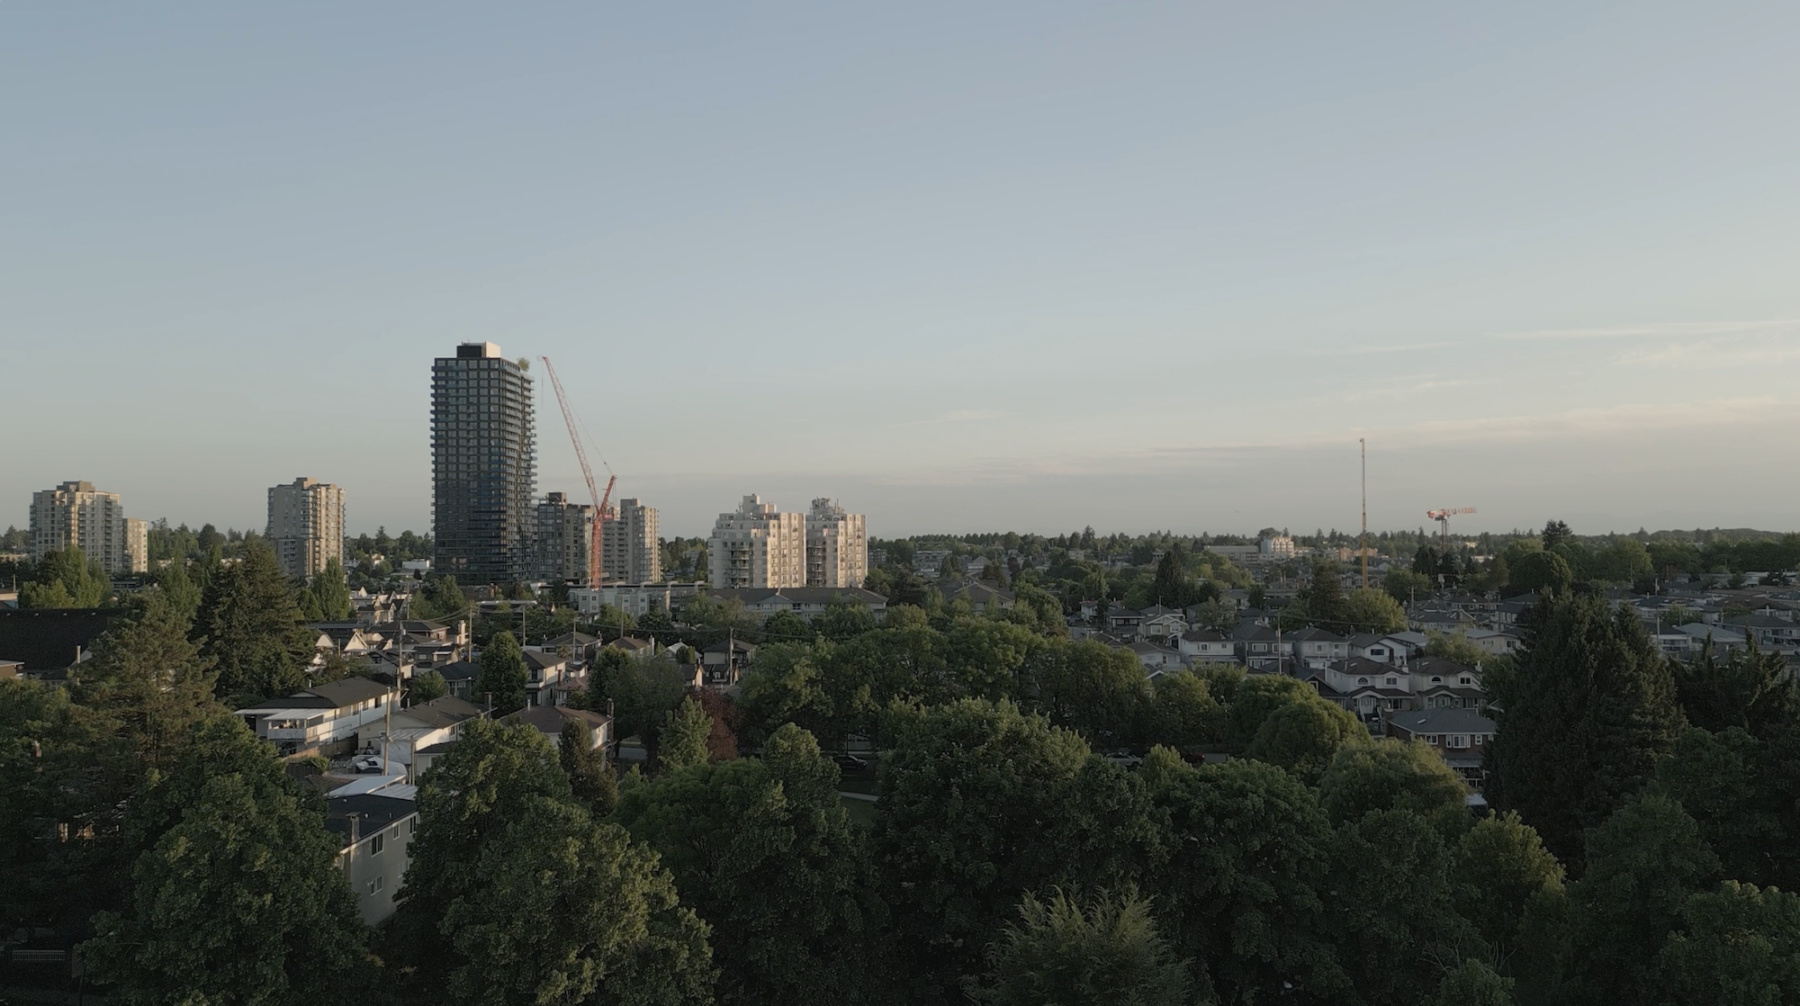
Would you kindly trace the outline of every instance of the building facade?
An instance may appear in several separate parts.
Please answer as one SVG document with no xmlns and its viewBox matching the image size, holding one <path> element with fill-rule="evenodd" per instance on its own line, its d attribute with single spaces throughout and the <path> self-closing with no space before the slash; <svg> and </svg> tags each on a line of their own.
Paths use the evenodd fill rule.
<svg viewBox="0 0 1800 1006">
<path fill-rule="evenodd" d="M 594 507 L 570 502 L 563 492 L 551 492 L 536 506 L 536 537 L 537 559 L 536 578 L 553 583 L 573 583 L 587 586 Z"/>
<path fill-rule="evenodd" d="M 805 586 L 806 531 L 804 514 L 780 513 L 776 506 L 753 494 L 744 496 L 737 511 L 720 515 L 708 543 L 709 582 L 716 589 Z"/>
<path fill-rule="evenodd" d="M 830 498 L 815 498 L 805 518 L 806 548 L 806 585 L 817 587 L 861 588 L 868 574 L 868 550 L 865 516 L 860 514 L 848 514 Z"/>
<path fill-rule="evenodd" d="M 341 487 L 302 477 L 289 484 L 272 487 L 268 490 L 268 516 L 266 534 L 284 572 L 291 576 L 309 578 L 321 572 L 332 559 L 343 560 L 344 532 L 344 491 Z"/>
<path fill-rule="evenodd" d="M 455 355 L 434 360 L 432 402 L 434 569 L 455 576 L 462 584 L 493 584 L 532 579 L 535 563 L 535 431 L 532 381 L 523 364 L 502 358 L 500 348 L 493 343 L 459 344 Z"/>
<path fill-rule="evenodd" d="M 109 574 L 125 575 L 148 571 L 148 527 L 145 521 L 125 518 L 119 494 L 97 490 L 89 481 L 68 481 L 54 489 L 39 491 L 33 494 L 30 518 L 32 559 L 40 562 L 49 552 L 79 550 L 91 561 L 99 562 Z"/>
<path fill-rule="evenodd" d="M 630 497 L 619 501 L 617 513 L 603 524 L 603 580 L 607 582 L 656 583 L 662 580 L 661 550 L 658 534 L 658 511 Z"/>
</svg>

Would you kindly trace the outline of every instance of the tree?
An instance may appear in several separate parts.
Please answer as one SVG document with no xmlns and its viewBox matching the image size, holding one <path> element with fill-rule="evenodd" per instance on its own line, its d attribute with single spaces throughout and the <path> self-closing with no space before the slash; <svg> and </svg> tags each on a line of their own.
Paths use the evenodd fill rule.
<svg viewBox="0 0 1800 1006">
<path fill-rule="evenodd" d="M 331 557 L 326 564 L 308 583 L 302 594 L 302 608 L 308 621 L 340 621 L 350 618 L 352 611 L 351 599 L 342 565 L 336 557 Z"/>
<path fill-rule="evenodd" d="M 679 706 L 667 713 L 659 750 L 659 763 L 665 771 L 677 771 L 684 767 L 707 764 L 709 757 L 708 741 L 712 730 L 712 718 L 692 696 L 684 699 Z"/>
<path fill-rule="evenodd" d="M 619 797 L 617 778 L 602 752 L 593 747 L 587 726 L 579 720 L 571 719 L 564 724 L 559 736 L 558 759 L 569 781 L 571 796 L 600 818 L 610 815 L 617 805 Z"/>
<path fill-rule="evenodd" d="M 1658 968 L 1664 1003 L 1674 1006 L 1710 1006 L 1727 1003 L 1749 1006 L 1775 1006 L 1800 1000 L 1800 897 L 1783 891 L 1727 881 L 1716 891 L 1691 895 L 1681 911 L 1684 931 L 1675 933 L 1661 950 Z"/>
<path fill-rule="evenodd" d="M 1270 713 L 1245 751 L 1245 756 L 1277 765 L 1310 782 L 1315 781 L 1341 750 L 1348 746 L 1368 743 L 1369 732 L 1352 714 L 1335 704 L 1315 695 L 1280 706 Z"/>
<path fill-rule="evenodd" d="M 1408 624 L 1406 614 L 1398 601 L 1386 592 L 1373 588 L 1359 588 L 1347 593 L 1343 605 L 1343 632 L 1385 634 L 1404 630 Z"/>
<path fill-rule="evenodd" d="M 1037 1006 L 1051 1002 L 1063 1006 L 1110 1006 L 1121 1003 L 1137 1006 L 1185 1006 L 1194 1001 L 1193 981 L 1187 968 L 1156 929 L 1148 899 L 1129 888 L 1118 894 L 1103 892 L 1083 903 L 1056 889 L 1046 902 L 1027 892 L 1019 907 L 1019 921 L 1009 924 L 989 951 L 986 981 L 969 989 L 973 1000 L 993 1006 Z"/>
<path fill-rule="evenodd" d="M 849 820 L 837 793 L 838 771 L 807 732 L 790 725 L 777 730 L 765 744 L 762 758 L 687 766 L 625 791 L 616 819 L 657 853 L 674 878 L 683 903 L 711 923 L 721 998 L 728 1002 L 829 1004 L 875 1000 L 867 964 L 877 948 L 878 919 L 867 891 L 868 869 L 861 833 Z"/>
<path fill-rule="evenodd" d="M 1057 642 L 1045 647 L 1033 661 L 1038 707 L 1048 714 L 1053 724 L 1076 730 L 1096 745 L 1113 746 L 1129 742 L 1139 731 L 1149 692 L 1141 665 L 1128 650 L 1115 650 L 1090 639 L 1073 643 Z"/>
<path fill-rule="evenodd" d="M 1468 639 L 1467 633 L 1460 630 L 1452 635 L 1433 629 L 1427 632 L 1427 643 L 1424 655 L 1447 659 L 1471 668 L 1480 665 L 1492 656 Z"/>
<path fill-rule="evenodd" d="M 247 544 L 239 561 L 216 572 L 206 588 L 194 630 L 202 655 L 215 661 L 218 671 L 217 687 L 221 696 L 251 700 L 292 693 L 306 686 L 306 669 L 314 654 L 314 638 L 307 630 L 293 589 L 269 547 L 260 540 Z"/>
<path fill-rule="evenodd" d="M 1551 520 L 1546 523 L 1541 536 L 1543 550 L 1548 552 L 1563 544 L 1572 540 L 1573 534 L 1568 524 L 1559 520 Z"/>
<path fill-rule="evenodd" d="M 1453 912 L 1449 856 L 1438 827 L 1412 810 L 1373 810 L 1339 828 L 1333 844 L 1332 877 L 1328 899 L 1330 928 L 1338 934 L 1337 955 L 1364 1002 L 1386 1006 L 1413 1006 L 1429 996 L 1436 984 L 1426 968 L 1394 968 L 1395 959 L 1415 960 L 1445 957 L 1468 925 Z"/>
<path fill-rule="evenodd" d="M 219 718 L 196 729 L 203 735 L 164 787 L 181 791 L 179 814 L 170 822 L 168 797 L 148 799 L 133 815 L 135 829 L 157 837 L 135 863 L 132 906 L 123 913 L 102 913 L 94 922 L 99 935 L 82 949 L 98 975 L 130 1002 L 302 1004 L 329 1000 L 363 968 L 364 929 L 352 893 L 335 861 L 338 848 L 325 830 L 322 807 L 285 774 L 272 749 L 232 718 Z"/>
<path fill-rule="evenodd" d="M 1403 605 L 1411 603 L 1419 595 L 1430 595 L 1436 587 L 1435 577 L 1405 569 L 1397 569 L 1389 572 L 1383 578 L 1381 588 L 1398 602 Z"/>
<path fill-rule="evenodd" d="M 112 593 L 111 580 L 105 568 L 97 561 L 89 560 L 78 548 L 49 552 L 39 561 L 34 579 L 20 585 L 19 602 L 23 608 L 98 608 Z"/>
<path fill-rule="evenodd" d="M 1092 837 L 1103 844 L 1087 845 L 1082 834 L 1083 808 L 1074 800 L 1091 753 L 1078 734 L 1050 726 L 1044 718 L 1024 715 L 1012 704 L 964 700 L 915 712 L 895 712 L 891 720 L 894 747 L 883 759 L 872 852 L 879 867 L 879 890 L 892 910 L 904 966 L 914 975 L 923 995 L 944 995 L 979 968 L 981 945 L 1013 915 L 1019 891 L 1079 881 L 1084 873 L 1108 883 L 1107 862 L 1127 850 L 1133 813 L 1121 811 Z M 1118 775 L 1112 799 L 1131 793 L 1129 777 Z"/>
<path fill-rule="evenodd" d="M 1181 750 L 1189 750 L 1217 742 L 1223 734 L 1224 707 L 1214 696 L 1207 680 L 1191 671 L 1161 674 L 1152 681 L 1152 698 L 1142 731 L 1147 741 Z"/>
<path fill-rule="evenodd" d="M 1508 589 L 1511 593 L 1520 594 L 1547 592 L 1554 595 L 1566 593 L 1570 589 L 1574 576 L 1569 564 L 1560 554 L 1545 551 L 1527 553 L 1510 564 Z"/>
<path fill-rule="evenodd" d="M 448 685 L 442 674 L 434 670 L 427 670 L 413 674 L 410 693 L 410 700 L 414 705 L 432 701 L 448 694 Z"/>
<path fill-rule="evenodd" d="M 1800 721 L 1800 687 L 1786 670 L 1786 660 L 1778 653 L 1763 654 L 1752 643 L 1745 651 L 1734 650 L 1721 660 L 1710 646 L 1704 649 L 1697 660 L 1672 664 L 1678 701 L 1690 723 L 1714 733 L 1738 726 L 1758 736 Z"/>
<path fill-rule="evenodd" d="M 1158 891 L 1158 915 L 1177 952 L 1206 963 L 1222 1003 L 1293 1002 L 1299 992 L 1319 1002 L 1349 1001 L 1352 990 L 1330 944 L 1320 891 L 1329 876 L 1333 832 L 1310 790 L 1283 770 L 1252 760 L 1234 759 L 1223 764 L 1191 768 L 1167 748 L 1154 748 L 1135 775 L 1147 789 L 1152 810 L 1166 837 L 1144 879 Z"/>
<path fill-rule="evenodd" d="M 1602 822 L 1651 777 L 1657 757 L 1669 750 L 1682 724 L 1669 665 L 1647 637 L 1637 616 L 1627 609 L 1614 609 L 1602 596 L 1584 595 L 1547 601 L 1531 608 L 1525 621 L 1525 643 L 1513 672 L 1489 681 L 1498 733 L 1486 753 L 1490 770 L 1487 797 L 1498 809 L 1515 809 L 1542 834 L 1548 847 L 1566 861 L 1579 860 L 1581 835 Z"/>
<path fill-rule="evenodd" d="M 1653 794 L 1625 804 L 1588 837 L 1586 874 L 1569 888 L 1569 922 L 1559 976 L 1576 1001 L 1617 1003 L 1621 1006 L 1655 1006 L 1663 1000 L 1656 967 L 1658 951 L 1679 925 L 1689 896 L 1715 883 L 1720 865 L 1700 836 L 1698 827 L 1674 800 Z"/>
<path fill-rule="evenodd" d="M 157 575 L 156 586 L 185 626 L 191 626 L 202 600 L 201 590 L 187 574 L 184 560 L 174 560 Z"/>
<path fill-rule="evenodd" d="M 1466 818 L 1467 786 L 1433 749 L 1421 743 L 1386 739 L 1344 748 L 1337 753 L 1319 780 L 1319 804 L 1335 825 L 1342 826 L 1372 811 L 1404 810 L 1419 814 L 1448 833 Z"/>
<path fill-rule="evenodd" d="M 840 595 L 831 599 L 823 611 L 815 617 L 813 628 L 828 639 L 847 639 L 877 629 L 874 616 L 866 604 Z"/>
<path fill-rule="evenodd" d="M 782 609 L 765 620 L 761 628 L 762 638 L 772 642 L 779 641 L 811 641 L 816 634 L 812 625 L 803 617 L 789 609 Z"/>
<path fill-rule="evenodd" d="M 504 715 L 525 707 L 528 676 L 521 648 L 510 631 L 497 632 L 482 650 L 479 660 L 481 670 L 475 685 L 475 696 L 491 701 L 494 715 Z"/>
<path fill-rule="evenodd" d="M 1412 563 L 1411 572 L 1428 578 L 1435 585 L 1439 564 L 1439 557 L 1436 550 L 1429 545 L 1421 545 L 1416 552 Z"/>
<path fill-rule="evenodd" d="M 448 975 L 449 999 L 456 1004 L 558 1006 L 603 1002 L 653 1006 L 711 1004 L 714 975 L 706 924 L 680 904 L 672 878 L 649 850 L 630 842 L 627 832 L 616 824 L 596 823 L 583 807 L 538 795 L 523 801 L 519 814 L 500 823 L 494 840 L 483 843 L 472 866 L 484 880 L 479 890 L 450 900 L 440 928 L 461 959 Z"/>
<path fill-rule="evenodd" d="M 1185 607 L 1192 602 L 1195 586 L 1185 567 L 1185 550 L 1176 545 L 1166 549 L 1159 562 L 1150 587 L 1150 595 L 1156 603 L 1170 607 Z"/>
<path fill-rule="evenodd" d="M 1456 903 L 1459 914 L 1469 922 L 1503 961 L 1521 944 L 1525 914 L 1535 900 L 1546 895 L 1557 896 L 1563 892 L 1564 868 L 1546 848 L 1535 830 L 1523 823 L 1516 813 L 1506 812 L 1479 819 L 1459 840 L 1455 851 Z"/>
<path fill-rule="evenodd" d="M 1514 980 L 1502 977 L 1482 961 L 1473 958 L 1465 960 L 1454 970 L 1445 975 L 1439 984 L 1436 996 L 1426 1006 L 1512 1006 Z"/>
</svg>

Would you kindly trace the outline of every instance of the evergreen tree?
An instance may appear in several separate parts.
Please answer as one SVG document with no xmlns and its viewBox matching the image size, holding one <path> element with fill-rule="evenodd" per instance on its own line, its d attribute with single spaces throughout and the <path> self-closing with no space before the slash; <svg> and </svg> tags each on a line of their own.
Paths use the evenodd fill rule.
<svg viewBox="0 0 1800 1006">
<path fill-rule="evenodd" d="M 659 759 L 662 769 L 673 771 L 690 766 L 707 764 L 709 757 L 708 743 L 712 730 L 712 718 L 691 695 L 684 699 L 678 707 L 668 713 L 659 748 Z"/>
<path fill-rule="evenodd" d="M 19 602 L 23 608 L 92 608 L 101 606 L 112 593 L 111 577 L 98 561 L 90 560 L 78 548 L 62 551 L 51 551 L 39 562 L 33 579 L 20 585 Z"/>
<path fill-rule="evenodd" d="M 1532 608 L 1526 624 L 1526 641 L 1513 672 L 1490 681 L 1498 734 L 1486 753 L 1490 768 L 1487 798 L 1499 809 L 1516 809 L 1564 862 L 1579 861 L 1583 831 L 1597 826 L 1650 779 L 1657 757 L 1669 750 L 1683 722 L 1668 661 L 1655 649 L 1636 615 L 1593 594 L 1549 600 Z"/>
<path fill-rule="evenodd" d="M 430 670 L 415 673 L 412 677 L 409 698 L 412 704 L 422 704 L 448 695 L 448 684 L 440 672 Z"/>
<path fill-rule="evenodd" d="M 1195 1001 L 1194 983 L 1185 964 L 1156 929 L 1148 900 L 1129 888 L 1117 895 L 1104 893 L 1082 904 L 1058 889 L 1045 902 L 1027 892 L 1019 907 L 1019 920 L 1008 925 L 989 951 L 985 981 L 971 987 L 971 999 L 992 1006 L 1037 1006 L 1054 1003 L 1060 1006 L 1186 1006 Z"/>
<path fill-rule="evenodd" d="M 343 568 L 337 557 L 331 557 L 326 564 L 308 583 L 303 593 L 304 602 L 302 606 L 309 621 L 344 621 L 352 615 L 352 602 Z"/>
<path fill-rule="evenodd" d="M 598 819 L 611 814 L 618 802 L 619 794 L 616 775 L 602 752 L 591 745 L 588 727 L 579 720 L 572 719 L 565 723 L 560 733 L 558 748 L 559 762 L 569 780 L 572 797 L 592 811 Z"/>
<path fill-rule="evenodd" d="M 185 560 L 175 559 L 158 574 L 156 585 L 185 626 L 191 626 L 202 601 L 202 590 L 187 574 Z"/>
<path fill-rule="evenodd" d="M 202 655 L 214 661 L 218 672 L 217 689 L 222 696 L 251 701 L 291 693 L 307 686 L 306 669 L 314 655 L 314 637 L 307 631 L 292 584 L 279 568 L 274 552 L 260 540 L 247 544 L 239 560 L 211 575 L 194 629 Z"/>
<path fill-rule="evenodd" d="M 521 648 L 510 631 L 502 631 L 495 634 L 482 651 L 479 658 L 480 670 L 474 689 L 477 701 L 491 701 L 495 716 L 507 714 L 525 707 L 528 676 Z"/>
</svg>

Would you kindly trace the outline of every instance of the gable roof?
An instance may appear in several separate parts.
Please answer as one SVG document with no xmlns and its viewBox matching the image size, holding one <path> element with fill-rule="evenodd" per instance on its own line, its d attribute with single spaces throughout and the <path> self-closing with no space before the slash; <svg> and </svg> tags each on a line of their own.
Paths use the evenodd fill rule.
<svg viewBox="0 0 1800 1006">
<path fill-rule="evenodd" d="M 353 676 L 312 687 L 294 694 L 298 697 L 309 696 L 329 702 L 333 708 L 340 708 L 379 698 L 389 693 L 389 687 L 371 679 Z"/>
<path fill-rule="evenodd" d="M 474 680 L 481 674 L 481 666 L 474 661 L 464 660 L 459 660 L 435 669 L 446 681 L 467 680 Z"/>
<path fill-rule="evenodd" d="M 1472 710 L 1448 707 L 1418 711 L 1395 713 L 1390 718 L 1390 723 L 1413 734 L 1439 734 L 1450 733 L 1493 734 L 1496 728 L 1494 721 Z"/>
</svg>

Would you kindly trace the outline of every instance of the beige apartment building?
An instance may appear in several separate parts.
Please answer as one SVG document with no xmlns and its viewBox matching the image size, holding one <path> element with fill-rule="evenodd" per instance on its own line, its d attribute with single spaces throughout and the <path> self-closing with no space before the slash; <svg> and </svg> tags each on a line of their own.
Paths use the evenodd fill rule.
<svg viewBox="0 0 1800 1006">
<path fill-rule="evenodd" d="M 266 534 L 284 572 L 291 576 L 308 579 L 322 571 L 331 559 L 342 562 L 344 542 L 344 489 L 303 477 L 290 484 L 279 485 L 268 489 L 268 518 Z"/>
<path fill-rule="evenodd" d="M 781 513 L 774 504 L 763 502 L 757 494 L 743 496 L 737 511 L 720 515 L 708 543 L 709 582 L 716 589 L 805 586 L 806 534 L 804 514 Z"/>
<path fill-rule="evenodd" d="M 536 578 L 552 583 L 570 583 L 587 585 L 594 507 L 570 501 L 563 492 L 550 492 L 536 507 Z"/>
<path fill-rule="evenodd" d="M 806 550 L 806 587 L 862 588 L 868 572 L 868 551 L 865 515 L 850 514 L 829 498 L 815 498 L 805 518 Z"/>
<path fill-rule="evenodd" d="M 635 497 L 619 500 L 616 515 L 604 523 L 603 544 L 603 578 L 606 582 L 641 583 L 659 583 L 662 579 L 662 573 L 657 509 L 642 505 Z"/>
<path fill-rule="evenodd" d="M 53 551 L 80 550 L 89 560 L 99 562 L 111 575 L 145 572 L 148 568 L 148 524 L 142 520 L 125 518 L 119 494 L 96 490 L 92 483 L 85 481 L 68 481 L 54 489 L 33 493 L 30 521 L 32 559 L 37 562 Z"/>
</svg>

